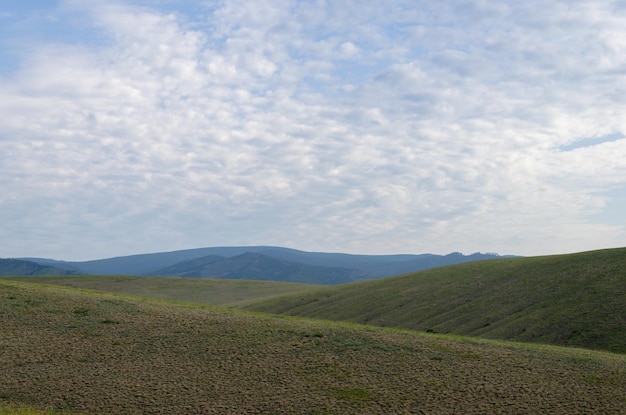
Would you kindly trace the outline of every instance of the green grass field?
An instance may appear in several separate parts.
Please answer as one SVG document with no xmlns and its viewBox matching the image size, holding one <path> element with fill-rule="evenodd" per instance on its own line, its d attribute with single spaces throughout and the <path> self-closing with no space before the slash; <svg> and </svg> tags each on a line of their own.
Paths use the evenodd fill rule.
<svg viewBox="0 0 626 415">
<path fill-rule="evenodd" d="M 272 313 L 444 333 L 450 333 L 488 338 L 581 347 L 626 353 L 626 248 L 565 255 L 480 261 L 428 270 L 401 276 L 323 288 L 313 291 L 293 294 L 248 305 L 248 309 Z"/>
<path fill-rule="evenodd" d="M 626 356 L 580 349 L 503 342 L 429 334 L 342 323 L 335 323 L 249 313 L 216 307 L 180 304 L 113 294 L 0 280 L 0 413 L 4 413 L 163 414 L 236 414 L 249 413 L 346 414 L 435 413 L 439 414 L 520 413 L 584 414 L 592 413 L 615 414 L 626 413 Z M 25 412 L 9 412 L 26 406 Z"/>
<path fill-rule="evenodd" d="M 231 306 L 241 306 L 255 301 L 289 293 L 302 292 L 319 287 L 318 285 L 265 281 L 179 278 L 132 276 L 79 276 L 39 276 L 17 277 L 2 277 L 7 280 L 56 285 L 149 297 L 200 304 Z"/>
</svg>

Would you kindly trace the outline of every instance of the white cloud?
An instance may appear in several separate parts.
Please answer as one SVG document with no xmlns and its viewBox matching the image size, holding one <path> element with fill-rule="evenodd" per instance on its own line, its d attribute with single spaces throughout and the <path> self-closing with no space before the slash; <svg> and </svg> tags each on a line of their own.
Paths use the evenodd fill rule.
<svg viewBox="0 0 626 415">
<path fill-rule="evenodd" d="M 603 3 L 581 1 L 568 4 L 475 1 L 447 3 L 419 2 L 315 2 L 295 1 L 214 3 L 197 16 L 149 1 L 138 7 L 120 3 L 66 2 L 55 16 L 73 25 L 68 15 L 83 17 L 86 40 L 28 43 L 18 71 L 0 75 L 0 214 L 4 256 L 44 255 L 67 259 L 90 258 L 209 245 L 274 244 L 306 249 L 371 253 L 408 252 L 492 251 L 522 254 L 557 253 L 625 244 L 624 228 L 599 221 L 610 190 L 626 185 L 625 139 L 563 151 L 563 147 L 584 139 L 626 133 L 623 104 L 626 34 L 622 26 L 625 11 Z"/>
</svg>

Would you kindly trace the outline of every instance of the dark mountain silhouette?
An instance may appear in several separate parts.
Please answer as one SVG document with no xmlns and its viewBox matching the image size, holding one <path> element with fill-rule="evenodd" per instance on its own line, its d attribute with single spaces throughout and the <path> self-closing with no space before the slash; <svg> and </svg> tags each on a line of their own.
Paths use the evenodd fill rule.
<svg viewBox="0 0 626 415">
<path fill-rule="evenodd" d="M 215 255 L 210 255 L 180 262 L 148 273 L 153 276 L 169 276 L 200 277 L 204 277 L 201 275 L 203 269 L 217 262 L 227 259 L 226 257 Z"/>
<path fill-rule="evenodd" d="M 0 259 L 0 275 L 4 276 L 25 275 L 65 275 L 74 274 L 74 271 L 58 268 L 53 266 L 45 265 L 32 261 L 17 259 Z"/>
<path fill-rule="evenodd" d="M 188 261 L 184 261 L 169 267 L 156 271 L 151 275 L 205 278 L 238 279 L 284 281 L 307 283 L 330 284 L 336 284 L 354 281 L 369 276 L 365 272 L 352 269 L 311 265 L 286 261 L 257 253 L 248 252 L 234 257 L 224 257 L 212 255 Z"/>
</svg>

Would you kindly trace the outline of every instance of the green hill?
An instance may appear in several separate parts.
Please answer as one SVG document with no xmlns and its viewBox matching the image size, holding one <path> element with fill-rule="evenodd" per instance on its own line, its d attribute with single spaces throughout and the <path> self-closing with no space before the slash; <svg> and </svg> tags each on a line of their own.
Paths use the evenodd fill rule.
<svg viewBox="0 0 626 415">
<path fill-rule="evenodd" d="M 74 276 L 15 277 L 6 277 L 2 279 L 17 281 L 64 286 L 125 294 L 201 304 L 232 306 L 240 306 L 256 300 L 271 298 L 283 294 L 307 291 L 319 287 L 319 285 L 313 285 L 283 282 L 263 281 L 233 280 L 179 278 L 161 277 L 121 276 L 93 276 L 78 275 Z"/>
<path fill-rule="evenodd" d="M 621 248 L 564 255 L 479 261 L 417 272 L 400 276 L 319 289 L 314 291 L 286 296 L 249 305 L 249 309 L 273 313 L 361 323 L 441 333 L 450 333 L 488 338 L 584 347 L 626 353 L 626 248 Z"/>
<path fill-rule="evenodd" d="M 106 414 L 189 414 L 292 413 L 296 414 L 483 413 L 550 413 L 554 414 L 619 413 L 626 412 L 626 356 L 603 352 L 452 337 L 347 324 L 285 318 L 210 307 L 184 305 L 74 289 L 5 281 L 0 281 L 0 413 L 11 413 L 11 408 L 26 406 L 60 413 Z M 32 410 L 19 413 L 39 413 Z"/>
</svg>

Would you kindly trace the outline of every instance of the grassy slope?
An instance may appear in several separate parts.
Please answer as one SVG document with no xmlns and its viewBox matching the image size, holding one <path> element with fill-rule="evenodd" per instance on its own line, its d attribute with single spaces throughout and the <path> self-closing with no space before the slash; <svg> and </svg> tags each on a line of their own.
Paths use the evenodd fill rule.
<svg viewBox="0 0 626 415">
<path fill-rule="evenodd" d="M 306 291 L 320 286 L 316 285 L 263 281 L 230 280 L 183 278 L 151 277 L 117 276 L 47 276 L 45 277 L 7 277 L 3 279 L 18 281 L 66 286 L 156 298 L 202 304 L 240 306 L 256 300 L 264 299 L 283 294 Z"/>
<path fill-rule="evenodd" d="M 549 343 L 598 349 L 626 353 L 626 249 L 613 249 L 567 255 L 489 260 L 439 268 L 401 276 L 321 289 L 307 293 L 295 294 L 250 305 L 250 309 L 267 312 L 395 327 L 509 340 Z"/>
<path fill-rule="evenodd" d="M 26 405 L 58 411 L 95 414 L 328 413 L 356 414 L 367 413 L 562 413 L 624 413 L 626 409 L 626 356 L 586 350 L 492 342 L 319 321 L 298 320 L 242 313 L 224 309 L 181 305 L 59 287 L 0 281 L 0 407 Z"/>
</svg>

